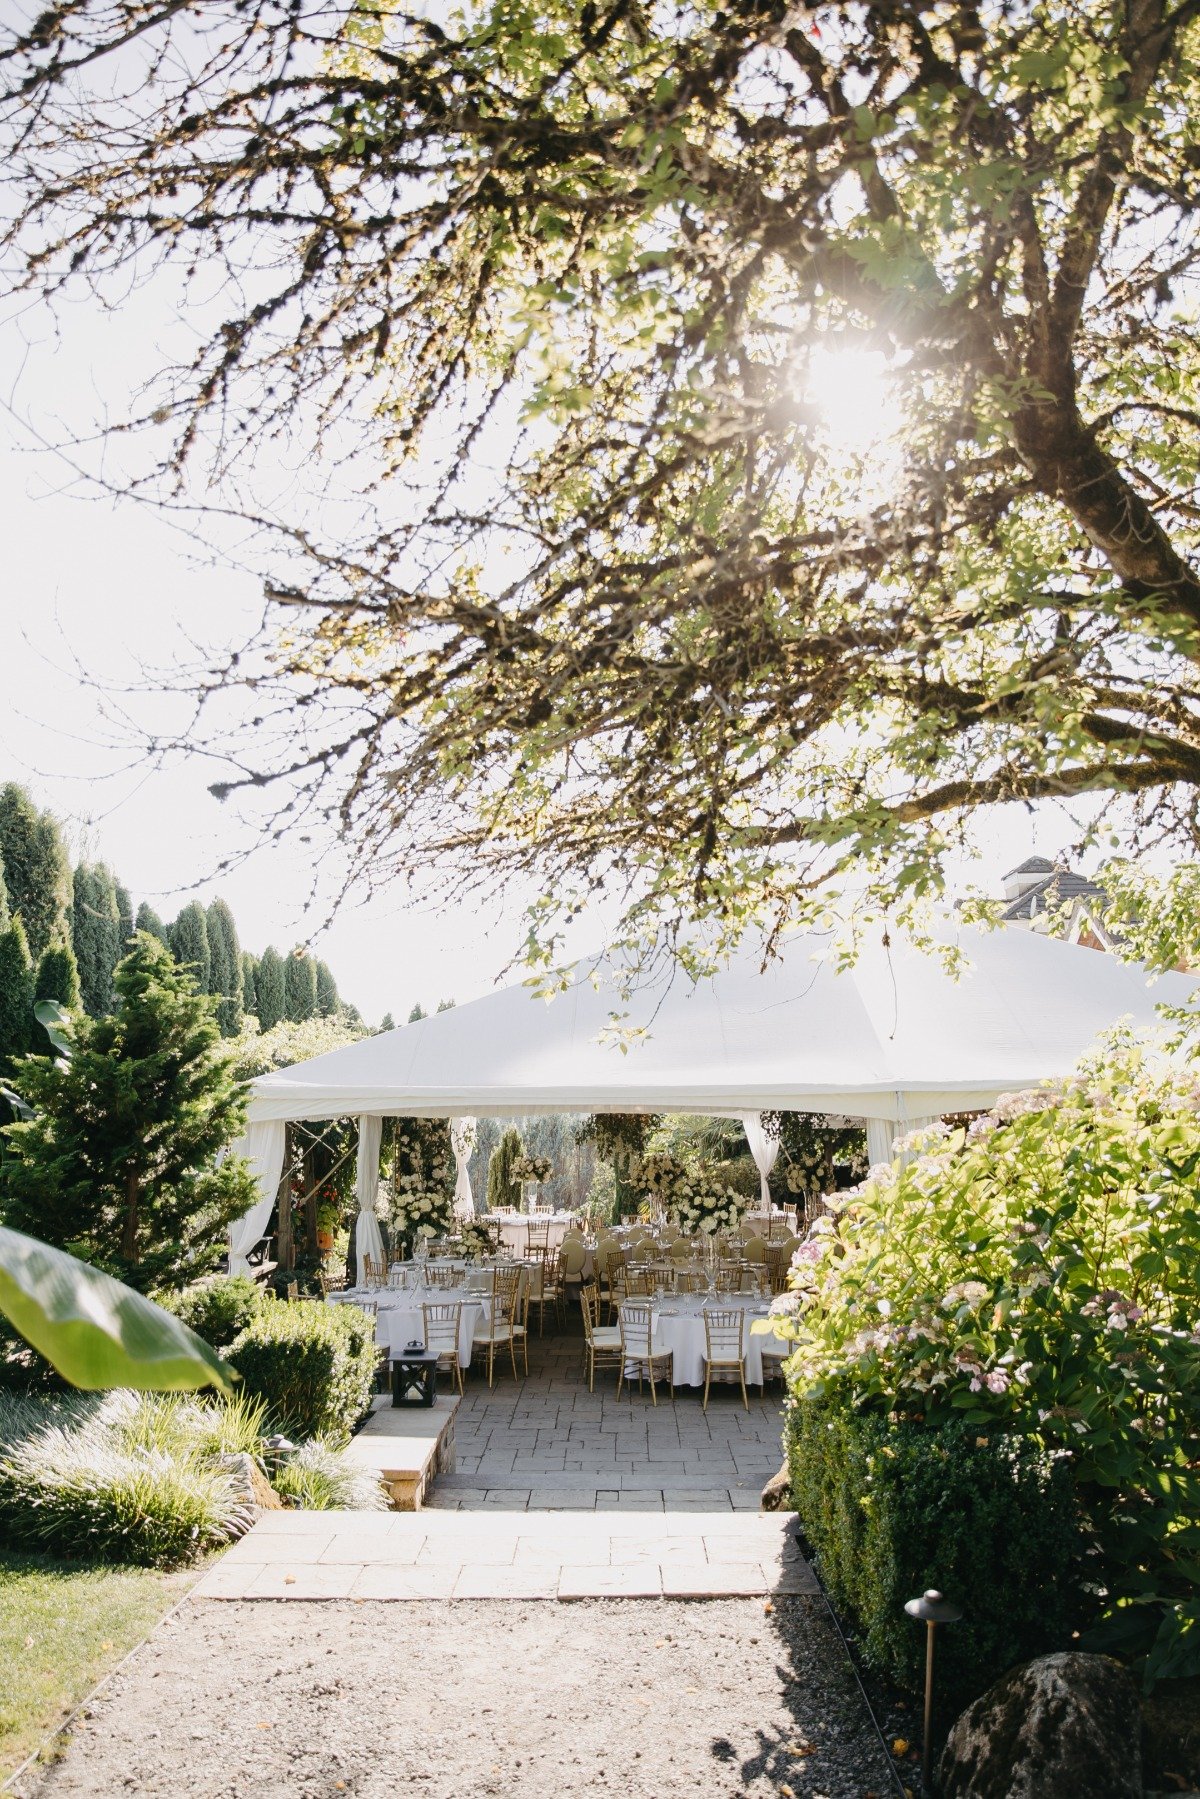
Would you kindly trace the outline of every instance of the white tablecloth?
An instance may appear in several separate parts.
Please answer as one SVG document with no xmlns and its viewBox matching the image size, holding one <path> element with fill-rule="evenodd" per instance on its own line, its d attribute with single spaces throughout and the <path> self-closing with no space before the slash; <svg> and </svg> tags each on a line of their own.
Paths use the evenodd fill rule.
<svg viewBox="0 0 1200 1799">
<path fill-rule="evenodd" d="M 673 1353 L 673 1383 L 684 1386 L 702 1386 L 704 1382 L 705 1331 L 701 1299 L 676 1296 L 660 1308 L 655 1304 L 652 1342 L 655 1354 Z M 743 1345 L 746 1358 L 746 1382 L 758 1386 L 762 1381 L 762 1355 L 764 1347 L 775 1353 L 790 1353 L 791 1345 L 772 1334 L 753 1334 L 750 1327 L 754 1319 L 766 1316 L 766 1302 L 751 1295 L 721 1296 L 720 1303 L 712 1305 L 711 1310 L 743 1310 L 745 1314 Z"/>
<path fill-rule="evenodd" d="M 405 1292 L 383 1291 L 361 1295 L 350 1292 L 335 1292 L 327 1296 L 330 1303 L 352 1303 L 357 1298 L 377 1301 L 377 1344 L 394 1354 L 423 1339 L 423 1319 L 421 1309 L 423 1303 L 462 1303 L 459 1337 L 459 1360 L 464 1368 L 470 1366 L 474 1336 L 484 1316 L 485 1304 L 481 1297 L 459 1290 L 448 1291 L 434 1288 L 420 1288 Z"/>
<path fill-rule="evenodd" d="M 546 1243 L 557 1248 L 576 1217 L 568 1212 L 508 1215 L 488 1214 L 484 1220 L 498 1223 L 501 1243 L 506 1249 L 524 1255 L 530 1240 L 529 1225 L 537 1226 L 535 1239 L 538 1244 Z M 541 1229 L 546 1226 L 550 1227 L 546 1232 Z"/>
</svg>

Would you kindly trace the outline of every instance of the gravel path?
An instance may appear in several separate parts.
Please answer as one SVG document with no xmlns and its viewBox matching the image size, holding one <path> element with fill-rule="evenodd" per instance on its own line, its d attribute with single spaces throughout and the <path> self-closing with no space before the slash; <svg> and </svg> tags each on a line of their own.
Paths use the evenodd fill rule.
<svg viewBox="0 0 1200 1799">
<path fill-rule="evenodd" d="M 57 1764 L 23 1787 L 24 1796 L 174 1795 L 178 1799 L 331 1799 L 340 1793 L 374 1799 L 415 1791 L 429 1799 L 460 1799 L 463 1794 L 555 1799 L 580 1793 L 651 1799 L 672 1795 L 795 1795 L 795 1799 L 886 1799 L 890 1791 L 885 1764 L 838 1644 L 817 1599 L 780 1598 L 768 1613 L 761 1600 L 393 1603 L 190 1603 L 166 1622 L 107 1688 Z"/>
</svg>

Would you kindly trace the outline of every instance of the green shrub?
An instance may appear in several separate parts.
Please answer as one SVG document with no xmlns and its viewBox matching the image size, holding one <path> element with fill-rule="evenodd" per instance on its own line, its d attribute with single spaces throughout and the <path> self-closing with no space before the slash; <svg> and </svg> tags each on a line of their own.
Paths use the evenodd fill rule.
<svg viewBox="0 0 1200 1799">
<path fill-rule="evenodd" d="M 276 1491 L 288 1504 L 301 1509 L 386 1511 L 387 1503 L 377 1474 L 356 1464 L 346 1454 L 327 1442 L 313 1440 L 304 1444 L 283 1462 L 274 1474 L 272 1483 Z"/>
<path fill-rule="evenodd" d="M 902 1611 L 905 1601 L 934 1586 L 964 1606 L 964 1619 L 939 1637 L 938 1691 L 951 1716 L 1015 1662 L 1068 1646 L 1078 1618 L 1086 1542 L 1079 1518 L 1069 1463 L 1022 1438 L 990 1433 L 952 1419 L 938 1429 L 811 1400 L 789 1407 L 787 1438 L 794 1504 L 834 1603 L 858 1620 L 867 1662 L 908 1691 L 921 1690 L 925 1633 Z"/>
<path fill-rule="evenodd" d="M 1069 1458 L 1078 1500 L 1098 1546 L 1093 1575 L 1106 1634 L 1088 1639 L 1138 1659 L 1145 1680 L 1200 1675 L 1200 1131 L 1200 1086 L 1193 1063 L 1171 1062 L 1118 1032 L 1071 1076 L 1045 1089 L 1007 1096 L 965 1132 L 940 1125 L 900 1146 L 907 1153 L 838 1200 L 833 1217 L 819 1220 L 794 1261 L 792 1290 L 772 1303 L 796 1345 L 788 1374 L 795 1398 L 918 1421 L 936 1432 L 955 1419 L 988 1435 L 1023 1438 Z"/>
<path fill-rule="evenodd" d="M 215 1439 L 242 1434 L 248 1414 L 239 1409 L 222 1421 L 219 1407 L 201 1401 L 116 1392 L 100 1398 L 75 1394 L 56 1401 L 0 1400 L 0 1538 L 11 1545 L 71 1558 L 165 1567 L 177 1566 L 241 1534 L 253 1522 L 230 1476 L 210 1463 Z"/>
<path fill-rule="evenodd" d="M 248 1275 L 214 1277 L 198 1282 L 178 1293 L 161 1296 L 158 1302 L 168 1308 L 213 1348 L 222 1351 L 246 1328 L 265 1303 L 262 1289 Z"/>
<path fill-rule="evenodd" d="M 302 1301 L 289 1304 L 269 1302 L 229 1348 L 228 1359 L 241 1376 L 246 1393 L 263 1398 L 279 1428 L 299 1439 L 326 1437 L 345 1440 L 370 1408 L 377 1358 L 374 1321 L 352 1307 Z"/>
</svg>

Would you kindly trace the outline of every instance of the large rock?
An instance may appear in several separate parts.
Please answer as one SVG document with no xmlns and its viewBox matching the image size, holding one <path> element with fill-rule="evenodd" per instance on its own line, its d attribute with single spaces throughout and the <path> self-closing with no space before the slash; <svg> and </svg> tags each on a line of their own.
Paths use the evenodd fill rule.
<svg viewBox="0 0 1200 1799">
<path fill-rule="evenodd" d="M 1141 1799 L 1143 1792 L 1139 1695 L 1133 1680 L 1114 1660 L 1101 1656 L 1068 1652 L 1040 1658 L 1011 1670 L 960 1716 L 951 1731 L 939 1764 L 939 1792 L 944 1799 Z"/>
</svg>

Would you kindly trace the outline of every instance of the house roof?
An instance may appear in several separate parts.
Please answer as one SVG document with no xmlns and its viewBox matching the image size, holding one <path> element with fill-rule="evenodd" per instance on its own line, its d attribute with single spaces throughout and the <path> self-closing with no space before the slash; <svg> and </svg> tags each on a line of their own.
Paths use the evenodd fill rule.
<svg viewBox="0 0 1200 1799">
<path fill-rule="evenodd" d="M 1031 920 L 1047 911 L 1054 910 L 1081 899 L 1093 899 L 1102 907 L 1106 898 L 1103 887 L 1084 876 L 1048 865 L 1050 872 L 1046 879 L 1032 886 L 1006 906 L 1001 916 L 1005 922 Z M 1023 867 L 1031 873 L 1040 859 L 1032 859 Z"/>
<path fill-rule="evenodd" d="M 1035 856 L 1027 859 L 1018 866 L 1010 870 L 1002 877 L 1005 881 L 1016 875 L 1035 873 L 1050 875 L 1055 871 L 1055 864 L 1047 858 Z"/>
</svg>

